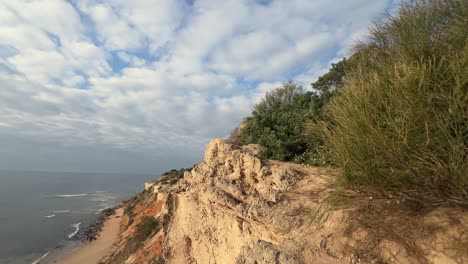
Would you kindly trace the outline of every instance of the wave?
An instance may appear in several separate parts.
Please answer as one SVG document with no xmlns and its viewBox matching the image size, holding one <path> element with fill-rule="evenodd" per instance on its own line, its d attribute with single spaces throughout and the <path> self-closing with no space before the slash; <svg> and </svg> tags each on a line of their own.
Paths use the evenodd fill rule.
<svg viewBox="0 0 468 264">
<path fill-rule="evenodd" d="M 98 209 L 96 210 L 101 211 L 114 207 L 113 206 L 113 205 L 108 203 L 103 203 L 98 205 Z"/>
<path fill-rule="evenodd" d="M 79 232 L 80 228 L 81 222 L 74 224 L 72 224 L 72 226 L 74 229 L 74 231 L 68 235 L 68 238 L 71 239 L 73 237 Z"/>
<path fill-rule="evenodd" d="M 102 202 L 100 203 L 105 202 L 106 202 L 111 199 L 107 198 L 108 197 L 95 197 L 88 200 L 91 200 L 89 201 L 96 202 Z"/>
<path fill-rule="evenodd" d="M 83 193 L 81 194 L 66 194 L 54 195 L 53 198 L 68 198 L 72 197 L 85 196 L 89 194 L 87 193 Z"/>
<path fill-rule="evenodd" d="M 54 211 L 51 212 L 55 213 L 67 213 L 71 211 L 69 210 L 58 210 Z"/>
<path fill-rule="evenodd" d="M 48 256 L 50 253 L 50 251 L 48 252 L 43 255 L 38 259 L 31 264 L 39 264 L 41 260 Z"/>
<path fill-rule="evenodd" d="M 56 216 L 56 214 L 53 214 L 45 216 L 45 218 L 52 218 Z"/>
</svg>

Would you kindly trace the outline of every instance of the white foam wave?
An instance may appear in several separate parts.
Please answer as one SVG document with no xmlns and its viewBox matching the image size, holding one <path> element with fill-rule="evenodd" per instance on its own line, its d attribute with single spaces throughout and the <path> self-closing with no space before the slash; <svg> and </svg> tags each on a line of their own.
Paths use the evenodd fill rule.
<svg viewBox="0 0 468 264">
<path fill-rule="evenodd" d="M 74 231 L 68 235 L 68 237 L 69 239 L 73 237 L 79 232 L 80 228 L 81 222 L 74 224 L 72 224 L 72 226 L 74 229 Z"/>
<path fill-rule="evenodd" d="M 52 218 L 56 216 L 56 214 L 53 214 L 45 216 L 45 218 Z"/>
<path fill-rule="evenodd" d="M 106 201 L 110 200 L 105 197 L 104 198 L 102 197 L 97 197 L 89 199 L 90 201 L 97 202 L 108 202 Z"/>
<path fill-rule="evenodd" d="M 38 259 L 31 264 L 38 264 L 39 262 L 50 254 L 50 251 L 48 252 L 43 255 Z"/>
<path fill-rule="evenodd" d="M 67 213 L 71 211 L 69 210 L 58 210 L 54 211 L 51 212 L 55 213 Z"/>
<path fill-rule="evenodd" d="M 63 194 L 52 196 L 55 198 L 68 198 L 72 197 L 85 196 L 89 194 L 87 193 L 83 193 L 81 194 Z"/>
</svg>

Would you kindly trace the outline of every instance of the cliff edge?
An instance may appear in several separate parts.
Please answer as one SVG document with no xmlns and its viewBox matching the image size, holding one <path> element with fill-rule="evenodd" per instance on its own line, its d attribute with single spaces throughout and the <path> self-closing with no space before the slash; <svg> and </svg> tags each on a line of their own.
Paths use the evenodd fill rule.
<svg viewBox="0 0 468 264">
<path fill-rule="evenodd" d="M 415 201 L 390 195 L 362 193 L 356 190 L 343 190 L 335 186 L 338 169 L 308 167 L 290 163 L 263 160 L 258 156 L 259 150 L 257 145 L 239 146 L 224 139 L 214 139 L 206 148 L 204 161 L 190 170 L 172 171 L 164 174 L 155 182 L 146 183 L 145 191 L 126 202 L 121 225 L 122 230 L 117 248 L 104 259 L 102 263 L 313 263 L 467 263 L 468 255 L 465 250 L 468 246 L 468 217 L 465 208 L 438 206 L 429 208 Z"/>
</svg>

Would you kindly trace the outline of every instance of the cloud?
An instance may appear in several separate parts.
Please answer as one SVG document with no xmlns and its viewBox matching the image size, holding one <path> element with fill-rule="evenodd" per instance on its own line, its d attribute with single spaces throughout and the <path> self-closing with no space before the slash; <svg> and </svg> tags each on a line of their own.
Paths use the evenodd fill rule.
<svg viewBox="0 0 468 264">
<path fill-rule="evenodd" d="M 139 57 L 121 51 L 117 53 L 118 57 L 123 61 L 129 64 L 129 65 L 138 67 L 143 66 L 146 64 L 146 61 L 143 59 Z"/>
<path fill-rule="evenodd" d="M 123 1 L 122 0 L 113 0 L 104 2 L 98 1 L 78 1 L 77 7 L 83 15 L 93 21 L 92 28 L 96 33 L 96 37 L 107 50 L 136 50 L 147 49 L 150 53 L 155 52 L 166 44 L 171 38 L 184 21 L 188 8 L 186 1 L 182 0 L 160 0 L 156 2 L 149 0 Z"/>
<path fill-rule="evenodd" d="M 294 80 L 308 88 L 311 82 L 326 71 L 331 63 L 345 55 L 356 40 L 362 38 L 372 21 L 379 18 L 386 8 L 394 8 L 393 1 L 349 0 L 340 2 L 297 0 L 260 1 L 234 0 L 219 1 L 209 0 L 190 1 L 182 0 L 111 0 L 107 1 L 89 0 L 66 1 L 62 0 L 32 1 L 0 1 L 0 110 L 0 143 L 6 147 L 0 154 L 0 167 L 58 169 L 58 163 L 73 164 L 72 170 L 121 171 L 135 170 L 148 173 L 156 168 L 171 169 L 167 166 L 186 166 L 201 159 L 203 146 L 213 137 L 225 137 L 266 93 L 277 87 L 284 81 Z M 39 149 L 58 160 L 47 162 L 36 153 Z M 32 162 L 26 164 L 20 159 L 21 155 Z M 90 162 L 90 156 L 96 155 L 96 161 Z"/>
</svg>

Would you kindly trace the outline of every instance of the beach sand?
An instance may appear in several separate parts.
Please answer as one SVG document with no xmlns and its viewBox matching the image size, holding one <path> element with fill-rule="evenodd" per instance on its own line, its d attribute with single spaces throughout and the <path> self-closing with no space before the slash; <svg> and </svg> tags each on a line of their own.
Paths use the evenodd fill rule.
<svg viewBox="0 0 468 264">
<path fill-rule="evenodd" d="M 116 211 L 115 215 L 111 216 L 104 224 L 103 229 L 96 240 L 88 242 L 81 247 L 74 251 L 66 255 L 62 256 L 53 262 L 59 264 L 95 264 L 99 262 L 102 258 L 108 254 L 113 247 L 116 242 L 117 244 L 120 228 L 120 224 L 121 218 L 123 214 L 123 209 L 119 207 Z"/>
</svg>

